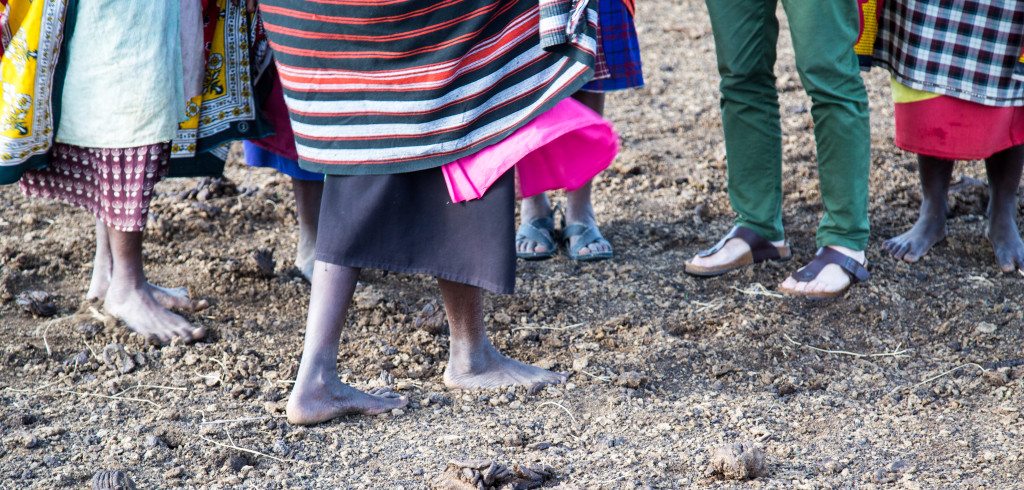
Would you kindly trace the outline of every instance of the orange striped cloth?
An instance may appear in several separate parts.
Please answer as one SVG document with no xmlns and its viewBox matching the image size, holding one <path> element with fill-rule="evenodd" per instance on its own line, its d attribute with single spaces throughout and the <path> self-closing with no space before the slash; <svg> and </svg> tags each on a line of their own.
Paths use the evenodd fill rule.
<svg viewBox="0 0 1024 490">
<path fill-rule="evenodd" d="M 597 17 L 590 0 L 342 0 L 320 1 L 290 0 L 262 0 L 261 10 L 282 82 L 295 136 L 300 165 L 306 170 L 339 175 L 404 173 L 441 166 L 497 143 L 580 88 L 592 75 Z"/>
</svg>

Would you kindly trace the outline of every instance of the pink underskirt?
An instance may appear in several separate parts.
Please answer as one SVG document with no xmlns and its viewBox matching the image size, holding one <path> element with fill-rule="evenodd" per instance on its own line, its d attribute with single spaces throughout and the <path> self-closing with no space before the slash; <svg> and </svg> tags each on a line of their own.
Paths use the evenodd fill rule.
<svg viewBox="0 0 1024 490">
<path fill-rule="evenodd" d="M 595 112 L 573 98 L 567 98 L 502 141 L 474 154 L 444 165 L 442 170 L 453 202 L 464 202 L 482 197 L 490 186 L 514 166 L 517 170 L 519 193 L 523 198 L 558 189 L 574 190 L 580 188 L 609 166 L 618 152 L 618 137 L 612 125 Z"/>
<path fill-rule="evenodd" d="M 897 147 L 919 154 L 950 160 L 981 160 L 1014 146 L 1024 144 L 1024 107 L 997 107 L 987 106 L 946 96 L 941 96 L 921 101 L 895 104 L 895 143 Z"/>
</svg>

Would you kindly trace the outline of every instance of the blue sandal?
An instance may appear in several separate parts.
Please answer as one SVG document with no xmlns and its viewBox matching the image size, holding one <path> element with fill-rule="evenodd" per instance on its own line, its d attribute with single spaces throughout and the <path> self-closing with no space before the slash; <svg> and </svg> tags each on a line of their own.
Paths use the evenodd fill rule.
<svg viewBox="0 0 1024 490">
<path fill-rule="evenodd" d="M 601 234 L 596 225 L 588 225 L 577 223 L 567 226 L 563 225 L 562 240 L 566 248 L 569 258 L 575 261 L 588 262 L 605 260 L 613 258 L 613 251 L 601 252 L 592 252 L 588 254 L 580 254 L 579 251 L 583 248 L 587 248 L 591 245 L 598 243 L 610 244 Z M 575 247 L 571 245 L 571 238 L 578 237 Z"/>
<path fill-rule="evenodd" d="M 517 257 L 524 260 L 544 260 L 552 258 L 557 252 L 557 245 L 554 238 L 554 218 L 553 212 L 551 216 L 534 219 L 528 223 L 522 223 L 517 231 L 515 239 L 518 248 L 518 244 L 523 241 L 532 241 L 547 248 L 545 252 L 517 252 Z"/>
</svg>

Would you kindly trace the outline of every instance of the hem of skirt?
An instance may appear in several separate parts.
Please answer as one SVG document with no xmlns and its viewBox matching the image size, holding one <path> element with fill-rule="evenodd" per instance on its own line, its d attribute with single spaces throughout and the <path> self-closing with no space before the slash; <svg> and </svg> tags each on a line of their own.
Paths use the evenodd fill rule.
<svg viewBox="0 0 1024 490">
<path fill-rule="evenodd" d="M 1004 146 L 996 146 L 992 151 L 986 150 L 985 152 L 971 153 L 958 153 L 948 152 L 926 148 L 920 148 L 898 141 L 894 141 L 894 145 L 903 150 L 916 154 L 941 159 L 955 161 L 970 161 L 985 160 L 998 153 L 1021 144 L 1010 141 Z"/>
<path fill-rule="evenodd" d="M 594 93 L 603 93 L 621 91 L 641 88 L 645 86 L 645 82 L 641 76 L 636 78 L 623 80 L 607 79 L 593 80 L 582 87 L 579 91 Z M 615 81 L 620 83 L 601 83 L 601 82 Z"/>
<path fill-rule="evenodd" d="M 992 107 L 1024 107 L 1024 94 L 1018 97 L 1010 98 L 1001 98 L 987 97 L 979 94 L 929 82 L 912 79 L 901 73 L 891 63 L 876 58 L 876 65 L 888 71 L 900 83 L 914 89 L 951 97 Z"/>
<path fill-rule="evenodd" d="M 18 183 L 25 172 L 33 170 L 39 170 L 47 167 L 50 159 L 50 154 L 48 152 L 43 154 L 33 156 L 21 163 L 13 165 L 6 165 L 0 166 L 0 185 L 9 185 Z"/>
<path fill-rule="evenodd" d="M 441 271 L 424 268 L 401 266 L 380 262 L 355 260 L 351 259 L 341 260 L 321 254 L 316 254 L 315 260 L 344 267 L 373 269 L 405 274 L 423 274 L 453 282 L 481 288 L 496 294 L 512 294 L 514 290 L 514 278 L 512 286 L 501 285 L 487 281 L 469 279 Z"/>
<path fill-rule="evenodd" d="M 61 141 L 59 138 L 55 137 L 53 141 L 53 145 L 62 145 L 75 147 L 85 149 L 129 149 L 159 145 L 164 144 L 169 144 L 175 138 L 173 137 L 145 143 L 131 143 L 122 145 L 120 144 L 84 144 L 65 141 Z M 142 140 L 146 142 L 150 140 Z"/>
<path fill-rule="evenodd" d="M 129 233 L 142 232 L 144 231 L 148 222 L 148 215 L 145 222 L 141 227 L 136 228 L 134 227 L 130 228 L 120 227 L 112 224 L 105 220 L 99 211 L 90 208 L 68 200 L 61 196 L 49 196 L 43 195 L 28 189 L 24 189 L 24 194 L 28 197 L 34 199 L 47 199 L 60 202 L 71 206 L 89 213 L 97 220 L 103 222 L 106 227 L 111 228 L 117 231 Z"/>
<path fill-rule="evenodd" d="M 556 105 L 564 99 L 569 97 L 589 82 L 593 74 L 593 69 L 582 69 L 572 81 L 541 105 L 535 113 L 514 125 L 488 139 L 477 144 L 449 154 L 437 156 L 432 156 L 407 162 L 367 164 L 325 164 L 308 161 L 299 154 L 299 167 L 306 171 L 328 175 L 344 176 L 369 175 L 389 175 L 415 172 L 440 167 L 464 157 L 475 154 L 504 140 L 510 135 Z M 582 63 L 578 59 L 574 63 Z"/>
</svg>

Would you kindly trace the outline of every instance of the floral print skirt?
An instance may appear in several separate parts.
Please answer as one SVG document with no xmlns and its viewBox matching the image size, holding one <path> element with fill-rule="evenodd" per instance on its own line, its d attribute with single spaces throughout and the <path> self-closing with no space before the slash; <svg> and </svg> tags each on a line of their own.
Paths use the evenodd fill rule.
<svg viewBox="0 0 1024 490">
<path fill-rule="evenodd" d="M 29 197 L 42 197 L 60 200 L 90 212 L 109 227 L 124 232 L 140 232 L 144 230 L 155 184 L 168 173 L 170 149 L 169 142 L 132 148 L 86 148 L 63 144 L 55 144 L 50 165 L 43 169 L 26 171 L 20 181 L 21 190 Z"/>
</svg>

